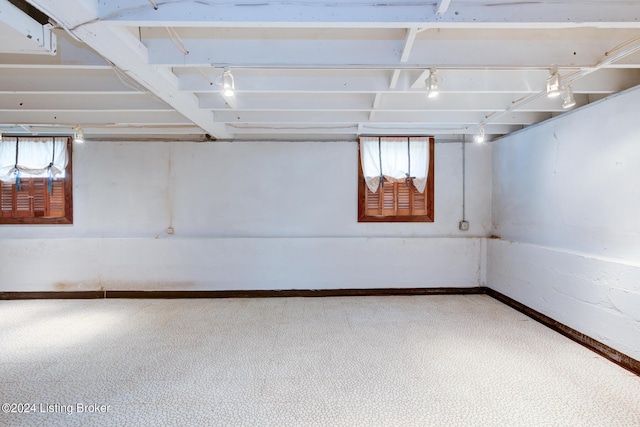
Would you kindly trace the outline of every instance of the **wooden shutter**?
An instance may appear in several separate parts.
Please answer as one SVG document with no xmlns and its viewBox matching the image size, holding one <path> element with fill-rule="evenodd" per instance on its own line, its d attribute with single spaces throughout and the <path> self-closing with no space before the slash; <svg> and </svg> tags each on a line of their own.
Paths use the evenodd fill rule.
<svg viewBox="0 0 640 427">
<path fill-rule="evenodd" d="M 365 203 L 367 216 L 402 216 L 423 215 L 427 214 L 426 198 L 424 193 L 419 193 L 415 188 L 411 181 L 408 186 L 403 182 L 392 183 L 390 182 L 385 182 L 384 187 L 379 187 L 378 191 L 374 193 L 366 187 L 366 196 Z"/>
<path fill-rule="evenodd" d="M 65 191 L 64 184 L 62 180 L 57 180 L 52 182 L 52 193 L 50 194 L 46 193 L 48 202 L 47 207 L 47 212 L 46 216 L 51 217 L 65 217 Z"/>
<path fill-rule="evenodd" d="M 396 195 L 395 186 L 393 183 L 385 182 L 384 186 L 380 185 L 377 192 L 381 192 L 383 200 L 382 205 L 382 216 L 392 216 L 396 215 L 396 205 L 395 201 Z"/>
<path fill-rule="evenodd" d="M 33 179 L 33 200 L 33 211 L 35 217 L 42 217 L 46 216 L 46 201 L 47 197 L 46 192 L 47 191 L 46 182 L 44 179 Z"/>
<path fill-rule="evenodd" d="M 65 194 L 66 190 L 64 180 L 56 180 L 52 182 L 52 193 L 48 192 L 48 178 L 32 178 L 22 180 L 22 187 L 19 191 L 15 184 L 2 182 L 0 194 L 0 218 L 13 218 L 21 220 L 31 218 L 60 218 L 65 217 L 65 205 L 66 201 Z"/>
<path fill-rule="evenodd" d="M 366 198 L 365 202 L 366 210 L 366 215 L 374 216 L 382 214 L 380 193 L 379 191 L 375 192 L 371 192 L 369 188 L 365 184 L 366 190 Z"/>
<path fill-rule="evenodd" d="M 403 182 L 399 183 L 395 183 L 395 187 L 397 195 L 397 215 L 403 216 L 412 215 L 412 194 L 415 190 L 413 184 L 409 181 L 408 186 Z"/>
<path fill-rule="evenodd" d="M 15 190 L 13 194 L 15 199 L 14 206 L 14 217 L 20 218 L 27 217 L 34 217 L 32 204 L 33 192 L 33 186 L 32 180 L 23 180 L 19 191 L 14 183 L 14 190 Z"/>
<path fill-rule="evenodd" d="M 412 215 L 428 215 L 427 205 L 427 201 L 426 192 L 421 193 L 414 188 L 412 194 Z"/>
<path fill-rule="evenodd" d="M 13 204 L 14 198 L 13 193 L 14 191 L 14 187 L 11 183 L 1 182 L 0 201 L 0 216 L 10 218 L 14 216 L 14 208 Z"/>
</svg>

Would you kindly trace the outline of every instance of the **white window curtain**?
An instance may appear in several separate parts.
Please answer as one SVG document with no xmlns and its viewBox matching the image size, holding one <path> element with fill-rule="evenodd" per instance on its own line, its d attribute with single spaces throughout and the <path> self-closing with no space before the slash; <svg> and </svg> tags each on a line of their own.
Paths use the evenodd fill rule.
<svg viewBox="0 0 640 427">
<path fill-rule="evenodd" d="M 422 194 L 425 190 L 428 172 L 429 160 L 429 137 L 360 137 L 360 146 L 362 167 L 365 180 L 368 187 L 372 192 L 376 192 L 380 184 L 381 176 L 392 182 L 404 181 L 409 176 L 414 177 L 413 182 L 417 190 Z"/>
<path fill-rule="evenodd" d="M 42 177 L 49 177 L 54 178 L 63 177 L 68 161 L 66 137 L 4 137 L 0 145 L 0 181 L 15 183 L 17 175 L 21 178 Z"/>
</svg>

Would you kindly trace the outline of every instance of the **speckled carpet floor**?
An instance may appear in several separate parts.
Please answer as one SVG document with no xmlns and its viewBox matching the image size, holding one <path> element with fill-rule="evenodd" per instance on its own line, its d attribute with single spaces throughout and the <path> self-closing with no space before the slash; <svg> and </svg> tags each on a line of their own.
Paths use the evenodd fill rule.
<svg viewBox="0 0 640 427">
<path fill-rule="evenodd" d="M 0 301 L 0 426 L 14 426 L 444 426 L 640 426 L 640 378 L 485 295 L 312 298 L 141 300 L 64 300 Z"/>
</svg>

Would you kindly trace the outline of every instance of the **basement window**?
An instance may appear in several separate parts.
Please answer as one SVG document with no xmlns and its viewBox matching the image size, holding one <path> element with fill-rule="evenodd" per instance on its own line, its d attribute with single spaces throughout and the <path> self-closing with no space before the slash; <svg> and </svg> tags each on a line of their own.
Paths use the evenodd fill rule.
<svg viewBox="0 0 640 427">
<path fill-rule="evenodd" d="M 434 137 L 361 137 L 358 166 L 358 222 L 434 222 Z"/>
<path fill-rule="evenodd" d="M 67 137 L 16 137 L 4 136 L 0 145 L 0 224 L 73 224 L 72 205 L 72 182 L 71 139 Z"/>
</svg>

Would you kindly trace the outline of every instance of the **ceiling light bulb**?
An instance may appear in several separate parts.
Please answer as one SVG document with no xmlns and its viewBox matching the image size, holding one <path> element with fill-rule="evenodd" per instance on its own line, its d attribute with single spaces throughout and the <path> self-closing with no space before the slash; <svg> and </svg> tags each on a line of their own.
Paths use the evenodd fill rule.
<svg viewBox="0 0 640 427">
<path fill-rule="evenodd" d="M 551 98 L 559 96 L 562 92 L 560 84 L 560 77 L 557 72 L 552 72 L 547 79 L 547 84 L 546 91 L 547 97 Z"/>
<path fill-rule="evenodd" d="M 223 94 L 226 97 L 231 97 L 235 95 L 235 92 L 233 88 L 231 87 L 225 87 Z"/>
<path fill-rule="evenodd" d="M 437 75 L 437 71 L 436 69 L 432 69 L 427 80 L 427 97 L 430 98 L 436 98 L 439 92 L 438 89 L 439 78 Z"/>
<path fill-rule="evenodd" d="M 225 69 L 225 70 L 222 76 L 223 84 L 223 96 L 228 97 L 233 97 L 235 94 L 235 87 L 234 80 L 233 76 L 229 70 L 230 69 Z"/>
<path fill-rule="evenodd" d="M 563 88 L 562 96 L 563 98 L 563 103 L 562 107 L 565 109 L 573 108 L 576 104 L 573 94 L 572 85 L 568 85 Z"/>
<path fill-rule="evenodd" d="M 85 138 L 83 130 L 81 126 L 78 126 L 74 128 L 74 142 L 79 143 L 83 143 L 85 142 Z"/>
<path fill-rule="evenodd" d="M 485 136 L 485 134 L 484 125 L 481 125 L 477 134 L 475 134 L 473 138 L 476 143 L 480 143 L 484 142 Z"/>
</svg>

